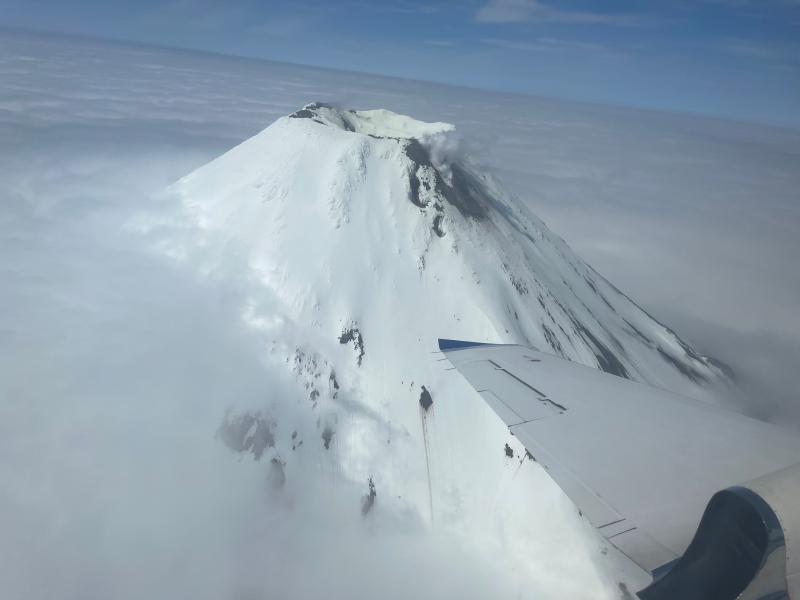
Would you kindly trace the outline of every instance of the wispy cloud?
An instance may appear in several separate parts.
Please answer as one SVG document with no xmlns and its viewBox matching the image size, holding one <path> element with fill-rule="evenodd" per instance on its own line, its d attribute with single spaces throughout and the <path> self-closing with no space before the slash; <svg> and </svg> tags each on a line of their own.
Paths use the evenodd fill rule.
<svg viewBox="0 0 800 600">
<path fill-rule="evenodd" d="M 423 43 L 426 45 L 437 47 L 451 47 L 455 45 L 454 41 L 449 40 L 435 39 L 430 40 L 425 40 Z"/>
<path fill-rule="evenodd" d="M 609 46 L 596 43 L 548 37 L 541 37 L 530 40 L 515 40 L 499 38 L 481 38 L 481 43 L 499 48 L 523 52 L 546 52 L 569 51 L 585 53 L 590 53 L 594 55 L 613 56 L 621 57 L 629 55 L 625 51 Z"/>
<path fill-rule="evenodd" d="M 631 25 L 641 23 L 641 17 L 631 14 L 621 14 L 563 9 L 544 4 L 538 0 L 490 0 L 478 9 L 475 18 L 478 22 L 487 23 L 551 22 L 582 24 Z"/>
<path fill-rule="evenodd" d="M 371 2 L 366 2 L 358 1 L 350 3 L 349 6 L 355 7 L 375 12 L 387 12 L 430 15 L 440 12 L 441 7 L 433 3 L 416 2 L 407 0 L 396 0 L 398 1 L 386 4 Z"/>
<path fill-rule="evenodd" d="M 218 0 L 171 0 L 165 3 L 144 11 L 143 16 L 145 21 L 158 24 L 179 22 L 185 27 L 206 30 L 223 30 L 247 21 L 251 16 L 251 8 L 244 4 L 230 6 Z"/>
<path fill-rule="evenodd" d="M 794 64 L 800 63 L 800 45 L 790 43 L 758 41 L 734 38 L 725 40 L 720 44 L 720 48 L 724 51 L 742 58 L 753 59 L 775 63 Z"/>
<path fill-rule="evenodd" d="M 258 36 L 277 37 L 289 38 L 300 34 L 306 31 L 310 24 L 310 19 L 292 16 L 279 17 L 271 18 L 263 22 L 254 24 L 248 29 L 248 33 Z"/>
</svg>

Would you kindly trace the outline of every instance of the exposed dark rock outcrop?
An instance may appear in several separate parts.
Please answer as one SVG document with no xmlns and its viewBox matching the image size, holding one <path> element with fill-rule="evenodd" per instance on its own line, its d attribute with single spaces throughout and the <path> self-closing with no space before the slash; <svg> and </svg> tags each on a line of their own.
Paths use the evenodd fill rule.
<svg viewBox="0 0 800 600">
<path fill-rule="evenodd" d="M 482 220 L 487 218 L 486 199 L 485 193 L 479 181 L 462 167 L 456 163 L 449 165 L 449 184 L 433 163 L 428 149 L 419 140 L 412 139 L 407 141 L 404 151 L 406 155 L 412 162 L 414 166 L 410 175 L 411 201 L 420 208 L 424 208 L 428 205 L 420 199 L 420 186 L 424 184 L 427 189 L 427 182 L 422 183 L 419 178 L 420 167 L 427 167 L 433 178 L 433 191 L 438 199 L 442 199 L 454 207 L 466 217 Z"/>
<path fill-rule="evenodd" d="M 431 394 L 423 384 L 419 400 L 420 405 L 426 413 L 433 405 L 433 400 Z"/>
<path fill-rule="evenodd" d="M 362 499 L 361 511 L 363 516 L 365 516 L 373 509 L 377 495 L 375 485 L 372 477 L 370 477 L 368 481 L 368 493 L 363 496 Z"/>
<path fill-rule="evenodd" d="M 217 437 L 232 450 L 239 453 L 251 452 L 255 460 L 260 460 L 265 450 L 275 446 L 275 440 L 274 431 L 275 423 L 265 417 L 259 412 L 246 412 L 239 414 L 227 412 L 223 422 L 217 430 Z"/>
<path fill-rule="evenodd" d="M 321 436 L 323 441 L 324 449 L 329 450 L 335 432 L 331 426 L 326 425 L 323 429 Z"/>
<path fill-rule="evenodd" d="M 635 596 L 631 592 L 626 584 L 622 582 L 618 582 L 618 587 L 620 591 L 620 600 L 635 600 Z"/>
<path fill-rule="evenodd" d="M 357 363 L 360 367 L 365 354 L 364 340 L 360 331 L 357 327 L 350 327 L 343 331 L 339 338 L 339 344 L 346 344 L 352 342 L 357 355 Z"/>
</svg>

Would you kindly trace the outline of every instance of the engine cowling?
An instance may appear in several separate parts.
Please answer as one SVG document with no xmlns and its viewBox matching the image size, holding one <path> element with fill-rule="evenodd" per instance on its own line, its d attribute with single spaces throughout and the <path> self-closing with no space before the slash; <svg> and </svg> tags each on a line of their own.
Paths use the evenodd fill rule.
<svg viewBox="0 0 800 600">
<path fill-rule="evenodd" d="M 681 558 L 654 571 L 654 582 L 637 594 L 644 600 L 800 600 L 800 463 L 743 484 L 717 492 L 708 503 L 692 542 Z"/>
</svg>

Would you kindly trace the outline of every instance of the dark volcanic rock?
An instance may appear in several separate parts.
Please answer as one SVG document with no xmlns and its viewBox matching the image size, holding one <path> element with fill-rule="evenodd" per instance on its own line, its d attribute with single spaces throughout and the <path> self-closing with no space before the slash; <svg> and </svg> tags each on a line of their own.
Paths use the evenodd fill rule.
<svg viewBox="0 0 800 600">
<path fill-rule="evenodd" d="M 424 385 L 421 389 L 422 389 L 419 400 L 420 405 L 426 413 L 430 409 L 433 404 L 433 400 L 431 394 Z"/>
<path fill-rule="evenodd" d="M 223 422 L 217 430 L 217 437 L 227 446 L 234 451 L 240 453 L 251 452 L 255 460 L 259 460 L 267 448 L 275 447 L 274 427 L 275 423 L 266 418 L 259 412 L 246 412 L 236 415 L 227 413 Z"/>
<path fill-rule="evenodd" d="M 377 495 L 375 485 L 371 476 L 368 481 L 368 493 L 362 497 L 362 502 L 361 511 L 363 516 L 365 516 L 373 509 Z"/>
<path fill-rule="evenodd" d="M 329 450 L 335 431 L 329 426 L 325 426 L 322 432 L 322 437 L 324 448 L 327 450 Z"/>
<path fill-rule="evenodd" d="M 339 338 L 339 344 L 346 344 L 352 342 L 357 353 L 357 364 L 361 366 L 365 351 L 363 338 L 360 330 L 356 327 L 351 327 L 343 331 Z"/>
</svg>

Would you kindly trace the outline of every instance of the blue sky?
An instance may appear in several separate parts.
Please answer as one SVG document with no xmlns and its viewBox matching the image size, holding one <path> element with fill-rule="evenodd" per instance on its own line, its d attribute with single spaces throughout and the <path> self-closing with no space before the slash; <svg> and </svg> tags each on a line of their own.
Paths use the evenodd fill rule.
<svg viewBox="0 0 800 600">
<path fill-rule="evenodd" d="M 474 87 L 608 103 L 693 112 L 800 127 L 800 0 L 696 0 L 587 2 L 556 0 L 461 0 L 418 2 L 411 0 L 294 1 L 155 0 L 85 1 L 41 0 L 0 0 L 0 25 L 69 32 L 457 84 Z"/>
</svg>

